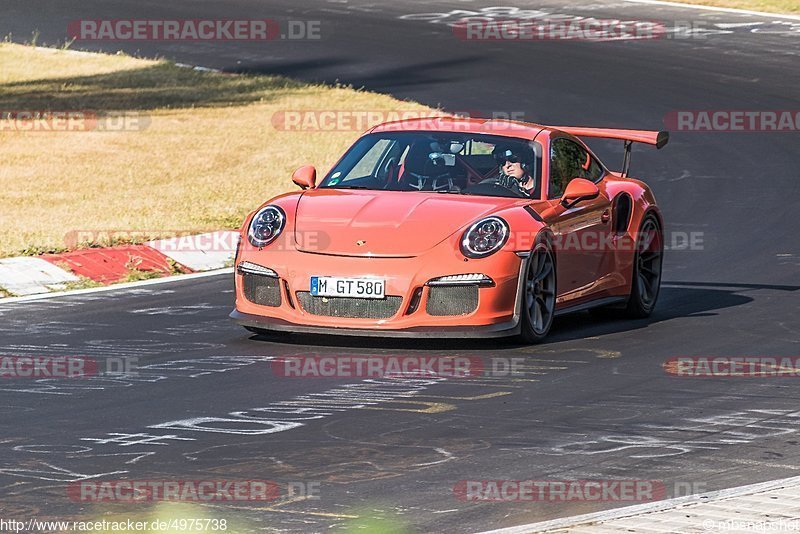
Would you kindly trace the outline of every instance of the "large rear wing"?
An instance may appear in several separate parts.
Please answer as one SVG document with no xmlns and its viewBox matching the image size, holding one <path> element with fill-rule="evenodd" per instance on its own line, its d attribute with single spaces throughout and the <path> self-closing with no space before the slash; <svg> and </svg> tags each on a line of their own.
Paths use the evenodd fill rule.
<svg viewBox="0 0 800 534">
<path fill-rule="evenodd" d="M 667 145 L 669 141 L 669 132 L 663 131 L 630 130 L 620 129 L 594 128 L 580 127 L 550 127 L 578 137 L 588 137 L 610 139 L 616 139 L 624 141 L 624 149 L 625 151 L 621 173 L 622 176 L 628 176 L 631 160 L 631 155 L 632 145 L 634 142 L 652 145 L 659 149 Z"/>
</svg>

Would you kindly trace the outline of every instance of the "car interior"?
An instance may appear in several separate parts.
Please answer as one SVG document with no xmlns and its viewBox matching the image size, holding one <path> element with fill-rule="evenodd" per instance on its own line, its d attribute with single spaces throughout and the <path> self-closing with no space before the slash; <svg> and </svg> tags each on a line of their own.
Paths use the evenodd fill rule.
<svg viewBox="0 0 800 534">
<path fill-rule="evenodd" d="M 520 152 L 528 155 L 528 166 L 537 183 L 532 198 L 538 198 L 540 190 L 541 151 L 538 144 L 489 136 L 469 136 L 461 134 L 437 135 L 416 133 L 411 135 L 395 136 L 368 136 L 357 143 L 322 183 L 322 187 L 401 191 L 421 191 L 498 196 L 520 196 L 504 187 L 491 183 L 500 173 L 500 167 L 491 153 L 498 144 L 517 146 Z"/>
</svg>

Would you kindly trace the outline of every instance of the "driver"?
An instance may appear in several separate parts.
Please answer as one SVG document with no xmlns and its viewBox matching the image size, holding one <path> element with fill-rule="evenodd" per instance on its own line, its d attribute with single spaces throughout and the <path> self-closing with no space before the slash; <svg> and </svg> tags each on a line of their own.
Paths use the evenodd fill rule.
<svg viewBox="0 0 800 534">
<path fill-rule="evenodd" d="M 533 196 L 535 185 L 535 181 L 530 172 L 530 162 L 526 159 L 519 148 L 499 145 L 493 150 L 492 154 L 500 169 L 500 173 L 498 177 L 492 179 L 495 184 L 505 187 L 514 191 L 518 191 L 529 197 Z"/>
</svg>

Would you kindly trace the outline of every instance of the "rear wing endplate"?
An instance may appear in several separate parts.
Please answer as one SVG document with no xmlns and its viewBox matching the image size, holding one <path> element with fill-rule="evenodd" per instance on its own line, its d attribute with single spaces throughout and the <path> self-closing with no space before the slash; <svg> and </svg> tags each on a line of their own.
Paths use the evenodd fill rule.
<svg viewBox="0 0 800 534">
<path fill-rule="evenodd" d="M 628 176 L 631 160 L 632 143 L 639 143 L 648 144 L 660 149 L 667 145 L 669 141 L 669 132 L 663 131 L 630 130 L 618 129 L 576 127 L 550 127 L 578 137 L 587 137 L 622 140 L 624 143 L 624 148 L 625 152 L 621 174 L 624 178 Z"/>
</svg>

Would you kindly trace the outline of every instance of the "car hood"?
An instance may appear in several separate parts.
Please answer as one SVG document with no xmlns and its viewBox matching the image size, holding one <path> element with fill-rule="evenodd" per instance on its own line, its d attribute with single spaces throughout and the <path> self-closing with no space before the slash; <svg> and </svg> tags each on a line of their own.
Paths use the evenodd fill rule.
<svg viewBox="0 0 800 534">
<path fill-rule="evenodd" d="M 299 250 L 328 254 L 355 256 L 407 257 L 418 255 L 432 248 L 472 221 L 519 202 L 519 199 L 496 197 L 464 196 L 438 193 L 322 189 L 305 192 L 299 199 L 295 217 L 295 240 Z"/>
</svg>

